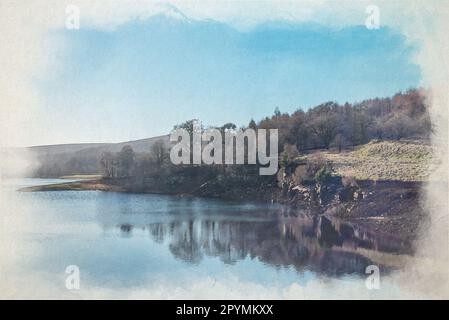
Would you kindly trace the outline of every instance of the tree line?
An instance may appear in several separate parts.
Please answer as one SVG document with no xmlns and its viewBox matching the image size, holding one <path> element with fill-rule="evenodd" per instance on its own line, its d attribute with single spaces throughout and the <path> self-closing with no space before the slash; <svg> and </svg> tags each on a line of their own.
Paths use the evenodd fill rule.
<svg viewBox="0 0 449 320">
<path fill-rule="evenodd" d="M 134 176 L 145 176 L 159 171 L 165 169 L 165 165 L 169 163 L 169 150 L 163 141 L 156 141 L 151 147 L 150 153 L 135 153 L 132 147 L 128 145 L 124 146 L 118 153 L 110 152 L 106 152 L 102 153 L 99 163 L 101 176 L 108 178 L 120 178 Z"/>
<path fill-rule="evenodd" d="M 347 103 L 341 104 L 334 102 L 326 102 L 306 111 L 299 109 L 291 114 L 280 112 L 277 108 L 271 117 L 267 117 L 256 124 L 255 120 L 251 120 L 248 126 L 255 128 L 279 128 L 279 144 L 282 148 L 286 145 L 294 145 L 300 152 L 313 149 L 324 149 L 335 148 L 339 150 L 349 148 L 366 143 L 373 139 L 383 140 L 420 139 L 429 139 L 431 131 L 431 125 L 429 113 L 425 103 L 425 95 L 423 90 L 411 89 L 404 93 L 400 92 L 391 97 L 370 99 L 354 104 Z"/>
<path fill-rule="evenodd" d="M 252 119 L 247 126 L 240 129 L 252 128 L 275 129 L 279 130 L 279 151 L 281 155 L 280 164 L 285 166 L 292 157 L 296 157 L 303 152 L 315 149 L 333 149 L 340 151 L 366 143 L 373 139 L 387 139 L 391 140 L 410 139 L 429 139 L 431 131 L 431 126 L 429 113 L 425 103 L 425 94 L 423 90 L 417 89 L 411 89 L 403 93 L 399 92 L 392 97 L 382 98 L 375 98 L 352 104 L 348 103 L 325 102 L 306 111 L 300 108 L 292 113 L 281 113 L 277 107 L 273 115 L 256 122 Z M 151 148 L 148 153 L 136 154 L 130 146 L 125 146 L 119 153 L 105 153 L 101 156 L 100 169 L 103 176 L 111 178 L 133 176 L 143 176 L 156 173 L 161 174 L 182 168 L 182 166 L 175 169 L 169 160 L 169 146 L 158 140 Z M 243 176 L 252 175 L 257 172 L 254 166 L 243 166 L 221 165 L 216 167 L 217 174 Z M 174 126 L 174 129 L 181 128 L 193 133 L 195 119 Z M 227 123 L 217 128 L 223 133 L 229 130 L 236 130 L 237 126 L 232 123 Z"/>
</svg>

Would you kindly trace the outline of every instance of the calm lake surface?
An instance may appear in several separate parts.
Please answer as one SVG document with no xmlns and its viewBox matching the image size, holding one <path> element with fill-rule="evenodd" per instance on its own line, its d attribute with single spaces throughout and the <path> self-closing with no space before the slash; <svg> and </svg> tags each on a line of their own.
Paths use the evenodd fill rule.
<svg viewBox="0 0 449 320">
<path fill-rule="evenodd" d="M 353 290 L 363 290 L 370 297 L 373 293 L 365 289 L 365 268 L 372 264 L 379 265 L 381 272 L 388 273 L 389 268 L 370 259 L 381 251 L 390 254 L 405 251 L 403 243 L 374 235 L 365 230 L 325 218 L 305 218 L 278 205 L 233 202 L 210 199 L 186 198 L 172 196 L 88 191 L 73 191 L 22 193 L 15 190 L 24 186 L 61 182 L 61 180 L 22 179 L 2 181 L 2 252 L 3 260 L 1 278 L 13 297 L 49 297 L 90 298 L 94 297 L 205 298 L 274 298 L 290 296 L 296 298 L 313 297 L 313 290 L 323 290 L 322 285 L 332 286 L 336 282 Z M 80 271 L 80 290 L 70 291 L 65 288 L 66 268 L 70 265 L 77 265 Z M 330 296 L 338 297 L 338 290 L 330 290 Z"/>
</svg>

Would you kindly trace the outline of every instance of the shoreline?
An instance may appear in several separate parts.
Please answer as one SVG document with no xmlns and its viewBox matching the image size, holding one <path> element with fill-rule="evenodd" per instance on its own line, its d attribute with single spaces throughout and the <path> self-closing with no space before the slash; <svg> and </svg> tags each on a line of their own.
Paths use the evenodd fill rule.
<svg viewBox="0 0 449 320">
<path fill-rule="evenodd" d="M 64 182 L 52 184 L 41 185 L 24 187 L 17 190 L 19 192 L 30 192 L 53 191 L 100 191 L 121 192 L 125 192 L 125 190 L 117 186 L 109 185 L 102 182 L 100 178 L 96 180 L 80 180 L 69 182 Z M 64 179 L 63 177 L 59 179 Z"/>
<path fill-rule="evenodd" d="M 341 190 L 332 190 L 332 186 L 326 186 L 326 196 L 333 195 L 332 200 L 318 206 L 309 200 L 304 200 L 303 194 L 283 195 L 281 189 L 277 187 L 268 188 L 262 191 L 245 189 L 233 190 L 219 194 L 208 188 L 177 188 L 170 191 L 158 185 L 148 186 L 144 188 L 133 185 L 129 179 L 106 179 L 84 180 L 26 187 L 18 189 L 19 192 L 68 191 L 96 191 L 170 195 L 220 199 L 234 201 L 251 201 L 282 204 L 288 209 L 288 214 L 295 216 L 299 214 L 314 215 L 321 215 L 339 219 L 341 221 L 365 227 L 379 234 L 383 234 L 387 237 L 394 236 L 413 245 L 417 235 L 420 224 L 425 218 L 425 212 L 420 206 L 422 182 L 374 181 L 360 181 L 358 189 L 354 191 L 349 200 L 342 200 Z M 313 187 L 309 187 L 301 192 L 308 194 L 315 192 Z M 339 201 L 334 200 L 339 197 Z"/>
</svg>

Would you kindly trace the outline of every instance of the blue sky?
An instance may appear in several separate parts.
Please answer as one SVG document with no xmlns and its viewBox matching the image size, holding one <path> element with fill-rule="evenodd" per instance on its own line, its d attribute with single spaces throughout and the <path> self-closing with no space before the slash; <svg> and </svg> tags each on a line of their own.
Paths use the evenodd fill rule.
<svg viewBox="0 0 449 320">
<path fill-rule="evenodd" d="M 389 96 L 400 90 L 418 86 L 420 82 L 420 69 L 411 62 L 414 51 L 401 35 L 386 27 L 371 31 L 363 26 L 351 26 L 338 29 L 315 24 L 274 21 L 264 23 L 247 30 L 238 30 L 227 24 L 210 20 L 180 19 L 159 15 L 142 20 L 131 21 L 109 30 L 89 29 L 55 31 L 49 36 L 63 44 L 54 58 L 59 66 L 58 70 L 41 76 L 35 80 L 45 99 L 45 120 L 53 132 L 61 132 L 61 136 L 41 143 L 84 142 L 116 142 L 149 137 L 168 133 L 174 125 L 192 118 L 200 118 L 204 124 L 217 125 L 230 122 L 245 126 L 251 118 L 258 120 L 268 115 L 277 107 L 283 112 L 291 112 L 300 107 L 305 109 L 325 101 L 352 102 L 378 96 Z"/>
</svg>

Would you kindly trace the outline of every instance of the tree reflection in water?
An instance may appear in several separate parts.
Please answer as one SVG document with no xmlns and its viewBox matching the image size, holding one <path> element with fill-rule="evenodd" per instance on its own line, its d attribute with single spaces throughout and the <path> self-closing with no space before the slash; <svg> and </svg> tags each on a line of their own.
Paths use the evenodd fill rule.
<svg viewBox="0 0 449 320">
<path fill-rule="evenodd" d="M 204 256 L 214 256 L 219 258 L 223 263 L 232 264 L 247 257 L 258 259 L 267 265 L 277 267 L 286 266 L 292 266 L 298 271 L 309 270 L 332 276 L 337 276 L 350 273 L 364 274 L 368 265 L 375 264 L 385 271 L 390 269 L 386 266 L 372 261 L 365 252 L 386 253 L 409 253 L 410 249 L 409 245 L 391 237 L 376 234 L 365 229 L 330 218 L 323 216 L 315 216 L 309 217 L 296 214 L 291 215 L 283 209 L 271 215 L 261 214 L 262 219 L 246 219 L 245 213 L 240 212 L 233 215 L 231 219 L 223 219 L 223 216 L 204 215 L 200 216 L 183 216 L 175 218 L 170 221 L 147 223 L 143 225 L 122 224 L 118 226 L 124 235 L 130 236 L 134 227 L 148 229 L 152 239 L 158 243 L 167 243 L 170 251 L 176 258 L 192 263 L 199 263 Z M 257 218 L 254 213 L 250 213 L 252 218 Z"/>
</svg>

